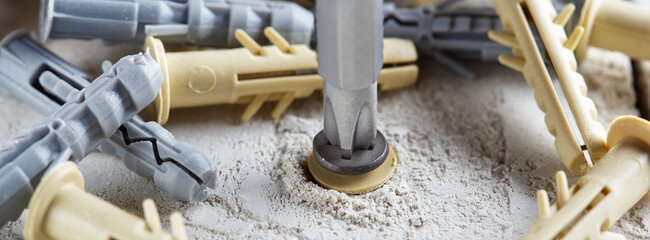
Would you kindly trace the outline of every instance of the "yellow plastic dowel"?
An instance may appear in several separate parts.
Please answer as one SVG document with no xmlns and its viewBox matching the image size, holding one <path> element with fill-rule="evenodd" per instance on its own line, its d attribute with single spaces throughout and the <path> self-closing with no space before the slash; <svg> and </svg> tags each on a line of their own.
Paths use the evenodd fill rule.
<svg viewBox="0 0 650 240">
<path fill-rule="evenodd" d="M 552 206 L 548 206 L 548 196 L 543 189 L 538 192 L 538 202 L 540 215 L 539 219 L 522 239 L 624 239 L 622 236 L 606 231 L 650 190 L 650 162 L 648 158 L 650 150 L 650 122 L 633 116 L 622 116 L 612 122 L 607 139 L 609 145 L 614 147 L 584 176 L 572 187 L 568 189 L 566 175 L 561 170 L 556 176 L 558 201 Z"/>
<path fill-rule="evenodd" d="M 264 33 L 273 45 L 262 47 L 243 31 L 236 31 L 235 37 L 245 47 L 233 49 L 174 52 L 166 52 L 161 40 L 151 37 L 146 38 L 145 45 L 149 50 L 151 55 L 159 64 L 163 72 L 164 80 L 160 93 L 146 112 L 153 116 L 148 118 L 163 124 L 168 121 L 170 109 L 230 103 L 249 103 L 241 118 L 243 121 L 250 120 L 265 102 L 278 101 L 272 112 L 272 117 L 277 118 L 287 109 L 294 99 L 309 97 L 314 91 L 322 89 L 323 81 L 317 72 L 317 54 L 306 45 L 291 45 L 272 28 L 267 28 Z M 381 90 L 392 90 L 412 85 L 416 82 L 418 73 L 416 48 L 411 41 L 399 39 L 384 39 L 384 66 L 378 78 L 378 84 Z"/>
<path fill-rule="evenodd" d="M 585 58 L 588 46 L 592 46 L 609 50 L 622 52 L 633 58 L 640 59 L 650 59 L 650 23 L 650 8 L 629 2 L 616 0 L 585 0 L 578 25 L 585 29 L 585 35 L 580 41 L 576 50 L 576 56 L 580 60 Z"/>
<path fill-rule="evenodd" d="M 154 203 L 150 198 L 143 202 L 145 219 L 140 218 L 121 209 L 103 200 L 84 191 L 84 182 L 81 173 L 73 162 L 65 162 L 54 167 L 44 178 L 37 188 L 29 204 L 29 208 L 23 236 L 27 239 L 43 240 L 52 239 L 95 239 L 99 240 L 112 239 L 122 239 L 183 240 L 187 239 L 182 220 L 178 215 L 171 219 L 172 230 L 171 234 L 162 229 L 160 219 Z"/>
<path fill-rule="evenodd" d="M 363 174 L 355 175 L 347 175 L 337 174 L 327 170 L 317 163 L 312 154 L 311 153 L 308 159 L 308 168 L 315 180 L 322 186 L 326 188 L 331 189 L 350 194 L 359 194 L 371 191 L 383 185 L 390 177 L 396 168 L 397 167 L 398 159 L 392 147 L 389 147 L 389 152 L 386 159 L 382 165 L 371 171 Z"/>
<path fill-rule="evenodd" d="M 563 163 L 573 174 L 585 174 L 588 170 L 589 164 L 588 160 L 594 162 L 601 158 L 608 150 L 605 138 L 606 133 L 603 126 L 596 120 L 597 114 L 594 103 L 586 96 L 587 88 L 584 80 L 581 75 L 576 72 L 577 64 L 572 52 L 583 33 L 583 29 L 579 27 L 568 38 L 562 27 L 575 8 L 571 3 L 558 15 L 549 1 L 507 0 L 495 0 L 495 7 L 504 27 L 504 32 L 491 31 L 488 36 L 493 40 L 511 48 L 514 56 L 501 55 L 498 60 L 504 65 L 518 71 L 522 72 L 528 83 L 535 91 L 534 96 L 539 107 L 545 114 L 545 122 L 549 131 L 555 138 L 555 147 Z M 570 109 L 566 110 L 562 106 L 559 95 L 556 91 L 534 37 L 529 23 L 533 23 L 538 31 L 544 47 L 554 67 Z M 575 119 L 579 134 L 584 141 L 591 159 L 586 159 L 582 147 L 578 142 L 578 136 L 574 132 L 569 122 L 569 113 Z"/>
</svg>

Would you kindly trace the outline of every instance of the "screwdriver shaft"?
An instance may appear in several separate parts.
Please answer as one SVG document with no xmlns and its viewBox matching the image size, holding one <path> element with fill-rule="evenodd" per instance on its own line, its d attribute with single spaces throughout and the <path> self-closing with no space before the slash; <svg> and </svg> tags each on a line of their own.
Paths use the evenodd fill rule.
<svg viewBox="0 0 650 240">
<path fill-rule="evenodd" d="M 382 0 L 357 0 L 353 1 L 335 0 L 319 0 L 317 4 L 316 12 L 317 16 L 317 27 L 319 72 L 324 80 L 324 131 L 330 144 L 340 146 L 343 158 L 350 158 L 355 149 L 368 149 L 376 136 L 376 130 L 377 79 L 383 63 L 382 50 L 383 27 L 382 22 Z"/>
</svg>

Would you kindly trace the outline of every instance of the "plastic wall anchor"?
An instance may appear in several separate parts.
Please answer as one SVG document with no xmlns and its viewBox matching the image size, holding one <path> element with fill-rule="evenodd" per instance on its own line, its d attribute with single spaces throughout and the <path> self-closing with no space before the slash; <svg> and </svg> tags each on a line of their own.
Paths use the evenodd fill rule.
<svg viewBox="0 0 650 240">
<path fill-rule="evenodd" d="M 160 92 L 147 111 L 151 118 L 162 124 L 168 122 L 170 109 L 228 103 L 245 103 L 249 104 L 242 116 L 243 121 L 249 120 L 259 109 L 264 102 L 279 101 L 272 113 L 272 117 L 277 118 L 283 113 L 294 99 L 309 97 L 314 91 L 322 89 L 323 81 L 317 72 L 317 62 L 316 53 L 305 45 L 287 45 L 283 37 L 271 28 L 267 28 L 264 33 L 275 45 L 262 47 L 243 31 L 236 32 L 235 36 L 246 47 L 226 50 L 211 50 L 180 52 L 166 52 L 161 40 L 151 37 L 146 38 L 145 47 L 149 49 L 152 56 L 159 64 L 164 76 L 164 81 Z M 377 82 L 381 90 L 390 90 L 410 86 L 416 82 L 418 73 L 416 48 L 411 41 L 396 39 L 384 39 L 384 67 Z"/>
<path fill-rule="evenodd" d="M 99 146 L 100 151 L 116 155 L 122 159 L 126 167 L 137 174 L 154 180 L 155 185 L 166 193 L 179 200 L 188 201 L 201 201 L 208 197 L 204 192 L 206 187 L 214 188 L 216 184 L 214 167 L 207 156 L 188 144 L 176 141 L 171 133 L 155 122 L 145 122 L 136 116 L 122 125 L 121 130 L 116 132 Z M 0 69 L 6 69 L 0 71 L 0 88 L 38 110 L 42 113 L 48 115 L 55 111 L 72 96 L 76 95 L 79 91 L 90 84 L 85 74 L 73 66 L 48 51 L 31 37 L 26 30 L 18 30 L 5 37 L 0 45 Z M 109 61 L 101 65 L 107 72 L 112 66 Z"/>
<path fill-rule="evenodd" d="M 428 5 L 409 8 L 397 8 L 394 3 L 385 3 L 383 9 L 384 17 L 383 24 L 385 37 L 405 38 L 414 41 L 419 51 L 429 55 L 435 52 L 441 52 L 453 57 L 486 61 L 496 61 L 499 55 L 509 53 L 509 49 L 490 40 L 487 36 L 489 30 L 502 31 L 501 22 L 493 9 L 446 9 L 442 6 Z"/>
<path fill-rule="evenodd" d="M 38 78 L 42 72 L 50 72 L 55 75 L 66 76 L 66 80 L 68 84 L 80 89 L 89 85 L 89 76 L 72 65 L 48 51 L 41 45 L 34 40 L 34 36 L 27 30 L 22 29 L 11 32 L 0 41 L 0 87 L 8 93 L 12 95 L 31 106 L 43 114 L 48 115 L 57 110 L 65 101 L 60 99 L 52 98 L 48 95 L 39 91 L 41 87 Z"/>
<path fill-rule="evenodd" d="M 398 162 L 398 158 L 394 150 L 389 145 L 389 152 L 386 158 L 382 164 L 373 170 L 362 174 L 350 175 L 338 174 L 330 171 L 322 167 L 314 158 L 313 153 L 308 157 L 308 167 L 310 172 L 318 184 L 326 188 L 335 190 L 349 194 L 362 194 L 376 189 L 388 181 L 397 167 Z"/>
<path fill-rule="evenodd" d="M 503 27 L 494 9 L 467 9 L 449 8 L 448 4 L 440 3 L 436 5 L 431 4 L 410 8 L 402 8 L 396 7 L 394 2 L 384 4 L 384 17 L 383 24 L 385 37 L 393 37 L 413 40 L 419 52 L 432 57 L 445 66 L 465 78 L 473 78 L 475 74 L 456 59 L 463 59 L 480 60 L 486 62 L 496 62 L 499 55 L 510 54 L 509 48 L 503 46 L 490 40 L 486 34 L 491 30 L 502 31 Z"/>
<path fill-rule="evenodd" d="M 62 106 L 42 122 L 25 130 L 25 135 L 9 140 L 6 145 L 6 149 L 0 151 L 0 225 L 4 225 L 7 221 L 18 217 L 27 204 L 33 190 L 39 183 L 45 171 L 58 163 L 69 159 L 76 160 L 82 159 L 118 130 L 122 125 L 143 109 L 154 99 L 163 80 L 158 66 L 150 56 L 142 54 L 137 54 L 124 57 L 85 88 L 73 96 Z"/>
<path fill-rule="evenodd" d="M 512 48 L 514 57 L 503 55 L 499 57 L 501 63 L 515 70 L 522 72 L 528 83 L 535 91 L 535 98 L 540 109 L 546 113 L 545 120 L 548 130 L 555 138 L 555 146 L 562 161 L 573 174 L 585 174 L 588 170 L 590 161 L 598 161 L 608 150 L 605 138 L 606 133 L 603 126 L 596 121 L 597 113 L 593 102 L 586 96 L 587 90 L 584 80 L 580 74 L 576 72 L 577 64 L 572 51 L 566 47 L 571 47 L 581 33 L 574 34 L 568 40 L 563 28 L 555 23 L 563 23 L 566 16 L 560 15 L 560 21 L 550 1 L 508 0 L 495 0 L 495 8 L 504 26 L 504 32 L 489 31 L 489 37 L 495 41 Z M 554 87 L 550 76 L 536 42 L 529 22 L 534 23 L 561 84 L 563 92 L 570 107 L 569 111 L 565 111 L 561 105 L 560 98 Z M 575 120 L 578 127 L 579 136 L 575 134 L 568 121 L 571 114 Z M 583 139 L 592 159 L 586 159 L 582 147 L 578 142 L 579 138 Z M 566 14 L 572 11 L 562 11 Z M 530 12 L 529 16 L 523 12 Z M 572 4 L 567 6 L 572 9 Z"/>
<path fill-rule="evenodd" d="M 99 0 L 94 1 L 76 0 L 43 0 L 41 4 L 40 21 L 40 33 L 41 41 L 54 38 L 103 39 L 105 44 L 142 44 L 146 36 L 154 36 L 170 44 L 182 44 L 221 47 L 237 47 L 238 43 L 234 38 L 234 30 L 241 29 L 258 41 L 263 42 L 262 32 L 265 27 L 270 26 L 276 29 L 293 44 L 309 44 L 314 26 L 314 18 L 312 13 L 296 4 L 287 2 L 231 1 L 194 0 L 186 1 L 137 0 L 129 1 Z"/>
<path fill-rule="evenodd" d="M 533 1 L 527 0 L 528 8 L 532 9 L 531 14 L 534 23 L 544 44 L 544 46 L 554 68 L 578 127 L 593 162 L 598 161 L 607 151 L 606 136 L 606 132 L 603 125 L 597 121 L 597 113 L 595 105 L 591 99 L 587 97 L 587 87 L 584 78 L 577 71 L 577 63 L 574 55 L 572 49 L 567 49 L 564 45 L 574 45 L 570 42 L 576 42 L 579 38 L 583 29 L 580 27 L 575 28 L 572 38 L 567 38 L 566 32 L 558 30 L 564 27 L 553 23 L 558 16 L 550 1 Z M 567 7 L 571 8 L 573 7 L 570 3 Z"/>
<path fill-rule="evenodd" d="M 62 239 L 128 239 L 183 240 L 187 239 L 183 225 L 182 216 L 179 220 L 179 213 L 170 218 L 173 234 L 162 229 L 161 222 L 153 200 L 147 199 L 143 201 L 144 219 L 129 213 L 95 196 L 84 191 L 84 183 L 82 174 L 74 163 L 67 162 L 54 167 L 43 179 L 29 203 L 29 209 L 24 230 L 24 239 Z"/>
<path fill-rule="evenodd" d="M 613 146 L 610 150 L 585 176 L 581 177 L 575 185 L 570 188 L 566 186 L 567 180 L 565 174 L 561 171 L 556 174 L 556 178 L 558 193 L 558 201 L 552 206 L 548 206 L 548 198 L 543 189 L 539 191 L 544 194 L 538 194 L 539 199 L 540 218 L 531 228 L 530 232 L 521 238 L 526 239 L 622 239 L 620 235 L 605 231 L 610 227 L 642 198 L 650 191 L 650 183 L 648 179 L 650 175 L 650 122 L 633 116 L 622 116 L 612 122 L 607 139 L 609 145 Z"/>
<path fill-rule="evenodd" d="M 635 59 L 650 59 L 650 24 L 650 7 L 625 1 L 609 0 L 585 0 L 578 24 L 586 30 L 584 36 L 579 43 L 576 49 L 576 56 L 580 61 L 586 56 L 587 48 L 592 46 L 609 50 L 622 52 Z"/>
</svg>

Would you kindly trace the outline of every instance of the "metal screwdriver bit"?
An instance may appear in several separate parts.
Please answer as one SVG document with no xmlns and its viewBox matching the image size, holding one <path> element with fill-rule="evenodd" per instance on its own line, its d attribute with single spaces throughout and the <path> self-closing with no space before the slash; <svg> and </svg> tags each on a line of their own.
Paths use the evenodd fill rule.
<svg viewBox="0 0 650 240">
<path fill-rule="evenodd" d="M 382 40 L 383 36 L 382 17 L 382 0 L 365 0 L 347 1 L 341 0 L 323 1 L 317 1 L 316 15 L 317 14 L 319 72 L 324 80 L 324 132 L 330 144 L 340 147 L 344 158 L 350 158 L 354 149 L 367 149 L 372 144 L 377 132 L 376 126 L 377 80 L 383 62 L 382 53 Z"/>
</svg>

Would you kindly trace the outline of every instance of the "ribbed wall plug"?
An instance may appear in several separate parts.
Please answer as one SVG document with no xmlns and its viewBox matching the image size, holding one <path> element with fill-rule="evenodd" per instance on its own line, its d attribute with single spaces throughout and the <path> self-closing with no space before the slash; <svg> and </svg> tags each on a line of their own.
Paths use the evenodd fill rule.
<svg viewBox="0 0 650 240">
<path fill-rule="evenodd" d="M 578 25 L 584 29 L 584 37 L 581 38 L 576 48 L 576 57 L 580 60 L 586 56 L 587 48 L 591 46 L 609 50 L 622 52 L 633 58 L 640 59 L 650 59 L 650 15 L 650 7 L 625 1 L 609 0 L 585 0 Z"/>
<path fill-rule="evenodd" d="M 99 147 L 100 151 L 116 155 L 122 159 L 126 167 L 138 175 L 152 179 L 157 187 L 166 193 L 179 200 L 188 201 L 201 201 L 208 198 L 204 191 L 207 187 L 215 188 L 215 169 L 205 154 L 186 143 L 176 142 L 172 134 L 155 122 L 145 122 L 140 118 L 136 116 L 122 125 L 112 136 L 103 141 Z M 76 95 L 82 89 L 90 85 L 87 75 L 70 64 L 51 53 L 33 39 L 26 30 L 16 30 L 3 39 L 0 45 L 0 88 L 46 115 L 53 113 L 72 96 Z M 111 66 L 105 65 L 107 69 Z"/>
<path fill-rule="evenodd" d="M 56 164 L 70 159 L 78 161 L 95 149 L 104 141 L 116 132 L 120 126 L 126 122 L 147 106 L 155 98 L 162 82 L 162 76 L 159 67 L 149 55 L 137 54 L 124 57 L 95 80 L 87 87 L 75 94 L 69 96 L 66 103 L 42 122 L 26 129 L 25 135 L 9 140 L 6 145 L 4 150 L 0 151 L 0 225 L 4 225 L 9 220 L 17 218 L 26 206 L 34 190 L 39 183 L 45 171 Z"/>
<path fill-rule="evenodd" d="M 494 9 L 447 9 L 444 4 L 436 5 L 426 5 L 410 8 L 397 8 L 394 3 L 384 3 L 383 12 L 384 16 L 383 23 L 384 36 L 408 39 L 414 41 L 418 51 L 431 57 L 466 78 L 473 78 L 475 74 L 456 59 L 469 59 L 496 62 L 499 55 L 510 53 L 508 48 L 490 40 L 487 35 L 488 31 L 493 30 L 502 31 L 501 23 Z"/>
<path fill-rule="evenodd" d="M 249 103 L 241 117 L 243 121 L 249 120 L 266 101 L 278 101 L 271 115 L 273 118 L 277 118 L 287 109 L 294 99 L 308 97 L 315 91 L 323 88 L 323 81 L 317 72 L 318 65 L 316 53 L 305 45 L 292 45 L 272 28 L 266 28 L 264 33 L 273 45 L 263 47 L 243 31 L 238 31 L 234 34 L 244 47 L 235 49 L 176 52 L 166 52 L 161 41 L 152 37 L 147 37 L 145 46 L 150 49 L 152 57 L 159 63 L 163 72 L 164 80 L 160 93 L 148 111 L 151 118 L 162 124 L 168 121 L 170 109 L 228 103 Z M 389 90 L 412 85 L 417 81 L 418 67 L 414 63 L 417 59 L 417 53 L 412 41 L 396 39 L 384 39 L 384 67 L 377 82 L 382 90 Z"/>
<path fill-rule="evenodd" d="M 650 164 L 649 160 L 650 144 L 650 122 L 631 116 L 623 116 L 613 121 L 607 134 L 601 124 L 596 121 L 597 112 L 593 103 L 587 96 L 587 88 L 584 80 L 580 74 L 576 72 L 577 62 L 573 52 L 577 47 L 584 32 L 584 28 L 578 25 L 568 37 L 563 28 L 576 8 L 571 4 L 567 5 L 558 15 L 550 1 L 530 0 L 495 0 L 495 7 L 504 26 L 504 32 L 490 31 L 490 38 L 504 45 L 512 48 L 514 57 L 503 55 L 498 60 L 504 65 L 523 73 L 528 83 L 535 91 L 535 98 L 541 110 L 546 113 L 545 119 L 549 132 L 556 137 L 555 146 L 563 162 L 575 174 L 586 174 L 570 190 L 564 172 L 559 172 L 556 176 L 558 199 L 554 206 L 550 206 L 547 194 L 543 189 L 537 193 L 540 219 L 522 239 L 621 239 L 620 235 L 605 231 L 610 227 L 650 190 Z M 584 145 L 580 146 L 568 123 L 567 114 L 560 104 L 559 99 L 532 34 L 534 28 L 538 32 L 548 56 L 558 78 L 581 137 L 584 141 Z M 582 154 L 585 149 L 589 154 Z M 594 165 L 590 169 L 589 162 Z"/>
<path fill-rule="evenodd" d="M 517 0 L 495 0 L 495 7 L 504 25 L 504 32 L 490 31 L 488 36 L 493 40 L 512 48 L 514 56 L 501 55 L 498 60 L 504 65 L 522 73 L 531 87 L 535 90 L 535 98 L 539 107 L 545 114 L 545 122 L 549 131 L 555 138 L 555 147 L 562 161 L 571 172 L 577 174 L 585 174 L 592 163 L 597 161 L 607 152 L 608 148 L 605 140 L 606 134 L 604 127 L 597 120 L 597 111 L 592 100 L 587 97 L 587 88 L 583 77 L 577 71 L 577 63 L 573 52 L 584 30 L 580 27 L 576 28 L 568 37 L 563 29 L 576 7 L 570 3 L 558 15 L 549 1 Z M 528 23 L 532 23 L 539 34 L 560 83 L 569 106 L 566 110 L 561 105 L 560 96 L 554 87 L 550 74 L 547 69 L 532 32 L 534 28 Z M 569 122 L 570 116 L 574 117 L 577 127 L 575 134 Z M 590 158 L 585 157 L 584 150 L 588 151 Z M 531 14 L 521 14 L 525 11 Z"/>
<path fill-rule="evenodd" d="M 544 189 L 537 192 L 539 212 L 539 219 L 522 239 L 604 239 L 601 235 L 615 235 L 606 231 L 610 227 L 642 198 L 647 194 L 650 189 L 650 135 L 650 122 L 634 117 L 628 116 L 619 118 L 613 121 L 608 136 L 608 143 L 613 146 L 605 156 L 584 176 L 573 186 L 569 189 L 565 173 L 560 170 L 556 175 L 557 202 L 553 205 L 549 205 L 548 195 Z"/>
<path fill-rule="evenodd" d="M 107 239 L 172 240 L 187 240 L 182 217 L 178 212 L 172 213 L 170 220 L 172 232 L 170 233 L 162 229 L 161 221 L 153 200 L 147 199 L 143 201 L 144 219 L 127 212 L 91 194 L 85 192 L 83 176 L 74 163 L 67 162 L 54 167 L 48 171 L 30 201 L 27 219 L 25 223 L 24 234 L 25 239 L 32 240 L 58 239 L 62 240 L 73 239 L 92 239 L 103 240 Z"/>
<path fill-rule="evenodd" d="M 155 36 L 169 44 L 183 44 L 218 47 L 235 47 L 239 44 L 234 38 L 234 31 L 241 29 L 259 41 L 263 41 L 262 32 L 264 28 L 270 26 L 275 28 L 292 43 L 299 44 L 309 43 L 314 27 L 314 18 L 312 13 L 296 4 L 288 2 L 233 1 L 193 0 L 185 1 L 139 0 L 125 1 L 103 0 L 88 1 L 82 0 L 42 0 L 41 4 L 40 23 L 40 33 L 41 41 L 51 38 L 101 39 L 107 44 L 142 44 L 146 36 Z"/>
</svg>

